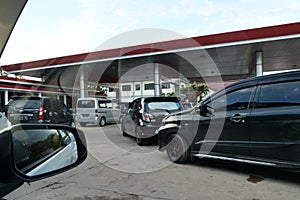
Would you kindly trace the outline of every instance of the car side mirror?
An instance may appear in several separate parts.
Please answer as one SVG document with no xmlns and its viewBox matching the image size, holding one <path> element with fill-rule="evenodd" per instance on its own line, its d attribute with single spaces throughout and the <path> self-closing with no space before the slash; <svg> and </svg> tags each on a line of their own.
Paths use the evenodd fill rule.
<svg viewBox="0 0 300 200">
<path fill-rule="evenodd" d="M 15 180 L 20 180 L 30 182 L 42 179 L 61 173 L 78 165 L 86 159 L 87 155 L 87 151 L 85 138 L 83 132 L 75 128 L 61 125 L 31 124 L 19 124 L 10 127 L 4 130 L 0 134 L 0 158 L 1 162 L 6 164 L 0 166 L 0 182 L 9 182 Z"/>
</svg>

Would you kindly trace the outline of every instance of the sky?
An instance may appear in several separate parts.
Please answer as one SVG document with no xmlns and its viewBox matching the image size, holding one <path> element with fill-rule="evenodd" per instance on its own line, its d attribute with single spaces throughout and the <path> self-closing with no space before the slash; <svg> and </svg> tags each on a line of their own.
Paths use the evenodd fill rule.
<svg viewBox="0 0 300 200">
<path fill-rule="evenodd" d="M 182 37 L 191 37 L 269 26 L 296 22 L 300 22 L 300 0 L 294 0 L 173 0 L 61 0 L 29 0 L 8 42 L 0 61 L 1 65 L 11 64 L 90 52 L 97 50 L 161 41 L 170 40 Z"/>
</svg>

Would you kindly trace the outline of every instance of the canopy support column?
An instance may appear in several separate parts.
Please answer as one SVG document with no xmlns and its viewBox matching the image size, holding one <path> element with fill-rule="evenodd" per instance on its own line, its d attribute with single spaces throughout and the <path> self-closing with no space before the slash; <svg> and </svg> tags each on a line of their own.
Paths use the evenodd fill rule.
<svg viewBox="0 0 300 200">
<path fill-rule="evenodd" d="M 155 97 L 159 97 L 161 92 L 160 89 L 160 76 L 159 63 L 154 63 L 154 95 Z"/>
<path fill-rule="evenodd" d="M 256 76 L 262 76 L 263 74 L 263 52 L 261 51 L 257 51 L 256 54 Z"/>
</svg>

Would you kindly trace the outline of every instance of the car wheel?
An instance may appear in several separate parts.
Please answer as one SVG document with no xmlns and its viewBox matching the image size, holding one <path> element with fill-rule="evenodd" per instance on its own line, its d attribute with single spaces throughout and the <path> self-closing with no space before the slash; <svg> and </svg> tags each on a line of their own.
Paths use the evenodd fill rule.
<svg viewBox="0 0 300 200">
<path fill-rule="evenodd" d="M 86 125 L 86 123 L 81 122 L 80 125 L 81 127 L 85 127 Z"/>
<path fill-rule="evenodd" d="M 135 129 L 136 142 L 139 146 L 143 146 L 146 145 L 146 139 L 144 138 L 142 138 L 142 134 L 140 133 L 142 133 L 140 129 L 141 128 L 137 126 Z"/>
<path fill-rule="evenodd" d="M 166 148 L 167 154 L 171 161 L 177 163 L 185 163 L 189 161 L 190 161 L 190 148 L 188 148 L 186 141 L 182 137 L 177 134 L 173 134 L 169 136 L 167 140 L 167 144 Z"/>
<path fill-rule="evenodd" d="M 106 119 L 103 117 L 102 116 L 99 123 L 100 127 L 102 127 L 106 125 Z"/>
</svg>

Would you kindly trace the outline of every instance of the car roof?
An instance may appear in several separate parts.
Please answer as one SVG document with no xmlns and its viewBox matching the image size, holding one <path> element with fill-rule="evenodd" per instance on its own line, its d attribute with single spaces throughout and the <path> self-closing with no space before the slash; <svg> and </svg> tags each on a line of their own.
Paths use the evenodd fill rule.
<svg viewBox="0 0 300 200">
<path fill-rule="evenodd" d="M 148 102 L 163 101 L 177 101 L 175 102 L 179 101 L 179 98 L 175 97 L 147 97 L 143 98 L 144 100 L 144 102 Z"/>
<path fill-rule="evenodd" d="M 20 100 L 24 99 L 29 100 L 37 100 L 49 98 L 51 97 L 41 96 L 14 96 L 10 99 L 16 100 Z"/>
<path fill-rule="evenodd" d="M 293 81 L 300 80 L 300 69 L 299 71 L 295 71 L 285 72 L 267 75 L 255 77 L 253 77 L 238 81 L 227 86 L 225 88 L 218 91 L 204 98 L 202 102 L 204 102 L 215 96 L 217 96 L 220 94 L 224 93 L 225 91 L 227 92 L 238 89 L 247 87 L 254 86 L 259 84 L 263 85 L 264 84 L 269 84 L 288 81 Z"/>
<path fill-rule="evenodd" d="M 224 88 L 227 89 L 238 87 L 249 86 L 256 84 L 260 84 L 273 83 L 286 81 L 299 80 L 300 80 L 300 69 L 299 71 L 295 71 L 285 72 L 268 75 L 256 77 L 248 78 L 231 84 Z"/>
</svg>

